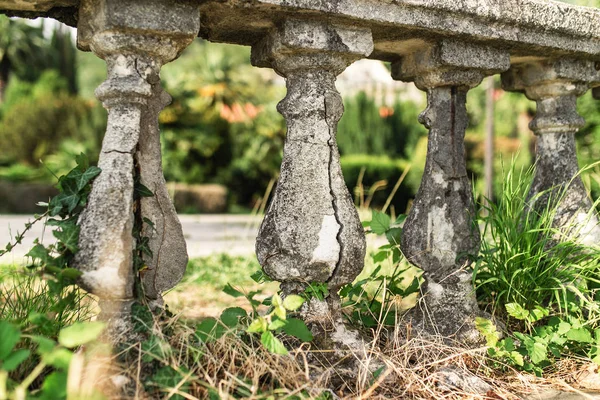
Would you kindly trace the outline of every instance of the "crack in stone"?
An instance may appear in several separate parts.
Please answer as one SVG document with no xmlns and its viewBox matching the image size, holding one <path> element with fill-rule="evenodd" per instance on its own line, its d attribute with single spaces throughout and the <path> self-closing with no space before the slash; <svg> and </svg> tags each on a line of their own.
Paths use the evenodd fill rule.
<svg viewBox="0 0 600 400">
<path fill-rule="evenodd" d="M 130 151 L 123 151 L 115 149 L 111 150 L 101 151 L 105 154 L 116 153 L 130 155 L 134 154 L 135 151 L 134 150 Z"/>
<path fill-rule="evenodd" d="M 341 237 L 344 227 L 344 226 L 339 215 L 338 200 L 334 192 L 332 175 L 333 175 L 334 150 L 335 139 L 334 135 L 335 128 L 328 124 L 329 130 L 329 139 L 327 143 L 329 147 L 329 152 L 328 173 L 330 194 L 332 198 L 332 205 L 334 212 L 334 217 L 339 227 L 336 237 L 339 247 L 338 259 L 336 265 L 327 282 L 330 282 L 337 274 L 340 268 L 342 261 L 342 256 L 344 249 L 344 245 Z M 325 115 L 327 119 L 327 99 L 325 95 L 324 99 Z M 333 123 L 337 125 L 337 122 Z"/>
</svg>

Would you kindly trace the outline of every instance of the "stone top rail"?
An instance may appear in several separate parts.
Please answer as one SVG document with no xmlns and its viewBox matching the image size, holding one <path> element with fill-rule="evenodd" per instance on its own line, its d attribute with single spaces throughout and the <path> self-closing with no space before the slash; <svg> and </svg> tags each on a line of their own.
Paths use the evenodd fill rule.
<svg viewBox="0 0 600 400">
<path fill-rule="evenodd" d="M 600 61 L 600 10 L 545 0 L 289 0 L 189 0 L 190 4 L 199 3 L 201 22 L 199 36 L 211 41 L 233 43 L 243 45 L 253 45 L 275 26 L 279 26 L 285 17 L 313 17 L 339 23 L 371 28 L 375 48 L 370 58 L 391 61 L 426 45 L 426 42 L 452 37 L 465 41 L 483 43 L 510 52 L 512 64 L 530 60 L 541 55 L 545 57 L 569 55 Z M 74 26 L 78 18 L 79 0 L 0 0 L 0 12 L 24 17 L 47 16 L 52 17 Z"/>
</svg>

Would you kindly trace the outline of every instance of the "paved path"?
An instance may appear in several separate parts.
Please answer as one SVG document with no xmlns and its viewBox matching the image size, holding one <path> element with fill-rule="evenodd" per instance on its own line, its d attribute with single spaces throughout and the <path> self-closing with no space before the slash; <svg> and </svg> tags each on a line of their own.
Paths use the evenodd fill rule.
<svg viewBox="0 0 600 400">
<path fill-rule="evenodd" d="M 206 256 L 213 253 L 250 254 L 254 252 L 254 245 L 256 236 L 262 217 L 243 215 L 180 215 L 184 233 L 187 242 L 189 257 L 196 257 Z M 49 244 L 55 240 L 48 228 L 44 231 L 43 223 L 39 222 L 26 235 L 22 244 L 18 246 L 10 253 L 0 259 L 0 264 L 15 262 L 21 264 L 24 256 L 32 246 L 34 238 L 41 238 L 43 242 Z M 6 244 L 16 235 L 17 231 L 22 232 L 26 223 L 33 218 L 25 215 L 0 215 L 0 248 L 4 248 Z"/>
</svg>

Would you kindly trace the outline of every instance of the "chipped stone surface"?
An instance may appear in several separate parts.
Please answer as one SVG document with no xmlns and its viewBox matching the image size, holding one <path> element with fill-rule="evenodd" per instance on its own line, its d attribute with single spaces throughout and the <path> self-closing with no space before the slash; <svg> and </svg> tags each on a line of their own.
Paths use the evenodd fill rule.
<svg viewBox="0 0 600 400">
<path fill-rule="evenodd" d="M 150 299 L 158 299 L 161 293 L 174 287 L 181 279 L 185 272 L 188 260 L 186 244 L 181 225 L 167 189 L 162 167 L 160 136 L 158 121 L 158 115 L 163 108 L 170 103 L 171 98 L 163 89 L 160 84 L 160 79 L 156 73 L 151 79 L 153 96 L 142 110 L 141 125 L 142 129 L 136 154 L 136 159 L 139 170 L 141 183 L 154 193 L 154 197 L 145 197 L 140 200 L 140 216 L 150 221 L 155 225 L 143 224 L 142 236 L 149 238 L 149 247 L 152 252 L 152 257 L 144 255 L 148 269 L 142 273 L 142 281 L 145 295 Z"/>
<path fill-rule="evenodd" d="M 336 140 L 337 124 L 343 113 L 342 99 L 335 87 L 336 76 L 354 60 L 368 55 L 372 49 L 369 30 L 353 29 L 313 22 L 289 20 L 280 29 L 273 32 L 253 48 L 252 60 L 255 65 L 270 66 L 286 78 L 288 94 L 277 108 L 285 118 L 288 128 L 280 176 L 275 193 L 259 231 L 256 246 L 258 260 L 267 274 L 287 287 L 289 292 L 299 291 L 308 282 L 327 282 L 333 299 L 338 288 L 354 279 L 363 269 L 365 250 L 364 232 L 350 194 L 343 180 Z M 327 315 L 338 307 L 331 304 L 322 310 Z M 313 311 L 322 309 L 316 306 Z"/>
<path fill-rule="evenodd" d="M 577 112 L 577 97 L 585 93 L 591 85 L 600 84 L 600 72 L 596 70 L 594 63 L 590 61 L 566 59 L 556 61 L 534 62 L 515 66 L 501 77 L 505 90 L 521 91 L 530 99 L 537 102 L 536 116 L 529 126 L 537 136 L 536 147 L 536 172 L 529 195 L 533 202 L 545 206 L 550 197 L 550 193 L 540 197 L 539 194 L 553 188 L 552 192 L 557 195 L 567 188 L 557 209 L 554 222 L 556 227 L 569 227 L 569 231 L 587 244 L 600 244 L 600 229 L 597 215 L 592 209 L 592 203 L 578 173 L 579 169 L 574 135 L 586 122 Z"/>
<path fill-rule="evenodd" d="M 458 335 L 460 339 L 471 342 L 478 336 L 473 326 L 473 318 L 478 312 L 473 289 L 470 284 L 469 257 L 477 254 L 479 247 L 479 232 L 475 222 L 475 210 L 465 162 L 464 136 L 468 121 L 466 106 L 467 91 L 480 83 L 484 76 L 509 68 L 508 54 L 491 48 L 444 41 L 425 49 L 421 49 L 392 65 L 392 74 L 395 79 L 414 81 L 419 88 L 427 91 L 428 104 L 426 109 L 419 117 L 419 121 L 429 129 L 429 134 L 426 164 L 421 183 L 412 207 L 405 222 L 401 246 L 404 253 L 410 262 L 423 269 L 426 282 L 424 289 L 423 310 L 415 310 L 414 321 L 418 328 L 448 337 Z"/>
<path fill-rule="evenodd" d="M 193 40 L 199 22 L 197 13 L 190 12 L 189 4 L 164 0 L 116 2 L 112 0 L 95 1 L 85 0 L 81 3 L 78 43 L 88 47 L 107 62 L 107 80 L 96 90 L 96 94 L 108 111 L 108 126 L 103 142 L 98 165 L 102 171 L 95 181 L 86 207 L 79 220 L 80 227 L 79 250 L 74 261 L 75 266 L 82 271 L 81 286 L 100 297 L 101 316 L 108 321 L 117 338 L 128 329 L 130 319 L 128 315 L 135 296 L 134 289 L 135 274 L 132 257 L 135 243 L 132 233 L 136 211 L 139 225 L 142 218 L 147 218 L 155 224 L 155 231 L 146 230 L 142 233 L 150 238 L 150 247 L 154 254 L 143 277 L 143 284 L 149 298 L 160 303 L 160 292 L 172 287 L 182 277 L 187 259 L 181 226 L 168 196 L 161 167 L 158 114 L 169 98 L 160 86 L 159 70 L 163 64 L 172 60 Z M 154 196 L 134 205 L 134 177 L 138 172 L 143 183 L 154 192 Z M 127 10 L 132 13 L 113 19 L 115 14 Z M 150 24 L 147 18 L 156 17 Z"/>
</svg>

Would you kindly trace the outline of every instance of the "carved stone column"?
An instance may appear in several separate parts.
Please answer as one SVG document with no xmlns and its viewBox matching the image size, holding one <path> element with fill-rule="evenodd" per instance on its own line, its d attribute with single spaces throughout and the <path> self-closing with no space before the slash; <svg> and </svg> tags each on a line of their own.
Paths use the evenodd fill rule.
<svg viewBox="0 0 600 400">
<path fill-rule="evenodd" d="M 596 71 L 593 61 L 562 59 L 557 61 L 539 61 L 517 65 L 501 76 L 504 90 L 525 92 L 526 97 L 537 102 L 536 115 L 529 128 L 537 135 L 536 148 L 536 173 L 528 196 L 543 207 L 552 199 L 550 193 L 536 199 L 538 194 L 553 188 L 552 193 L 557 197 L 563 194 L 554 219 L 555 227 L 569 228 L 569 232 L 588 244 L 600 244 L 600 229 L 596 212 L 590 212 L 592 204 L 581 179 L 577 174 L 579 169 L 574 135 L 586 122 L 577 112 L 577 97 L 583 95 L 593 83 L 600 84 L 600 72 Z"/>
<path fill-rule="evenodd" d="M 288 128 L 280 176 L 275 193 L 259 231 L 256 246 L 258 259 L 264 270 L 270 277 L 281 282 L 284 294 L 299 293 L 310 283 L 326 283 L 329 290 L 329 296 L 323 303 L 313 298 L 301 311 L 306 322 L 327 325 L 340 318 L 338 289 L 343 285 L 352 281 L 363 269 L 365 250 L 364 232 L 350 194 L 343 180 L 336 140 L 337 124 L 343 113 L 342 99 L 335 86 L 336 76 L 355 60 L 369 55 L 373 48 L 371 33 L 368 29 L 350 28 L 312 21 L 286 20 L 281 27 L 273 32 L 251 50 L 253 65 L 272 68 L 286 79 L 288 92 L 284 100 L 279 103 L 278 110 L 285 117 Z"/>
<path fill-rule="evenodd" d="M 188 260 L 182 231 L 173 206 L 168 196 L 162 171 L 157 113 L 171 100 L 161 87 L 159 73 L 162 65 L 178 57 L 181 51 L 194 39 L 199 29 L 199 16 L 197 8 L 188 2 L 164 0 L 131 0 L 127 1 L 107 0 L 83 0 L 80 6 L 78 33 L 78 46 L 85 50 L 90 50 L 106 61 L 108 70 L 107 79 L 95 92 L 108 111 L 108 123 L 99 160 L 100 174 L 96 179 L 85 210 L 79 220 L 80 228 L 79 249 L 74 262 L 83 273 L 80 285 L 100 298 L 101 317 L 110 321 L 116 331 L 126 331 L 128 319 L 121 315 L 129 313 L 132 302 L 143 299 L 143 293 L 150 300 L 160 300 L 160 293 L 172 287 L 183 275 Z M 149 251 L 142 255 L 145 266 L 134 271 L 133 253 L 137 247 L 133 234 L 134 226 L 142 230 L 140 236 L 147 238 Z M 134 191 L 137 181 L 152 191 L 153 196 L 140 198 Z"/>
<path fill-rule="evenodd" d="M 508 69 L 510 64 L 508 54 L 491 48 L 453 41 L 442 41 L 406 56 L 392 65 L 392 74 L 395 79 L 414 82 L 418 88 L 427 92 L 428 105 L 418 120 L 429 129 L 429 137 L 426 164 L 420 187 L 405 223 L 401 247 L 409 261 L 424 270 L 425 281 L 423 302 L 414 312 L 414 322 L 418 329 L 441 334 L 446 337 L 455 336 L 464 341 L 477 340 L 478 335 L 473 325 L 473 318 L 478 312 L 474 291 L 471 285 L 470 256 L 477 255 L 479 248 L 479 236 L 470 181 L 467 175 L 465 160 L 464 136 L 468 123 L 466 104 L 466 96 L 469 89 L 478 85 L 484 77 Z"/>
</svg>

